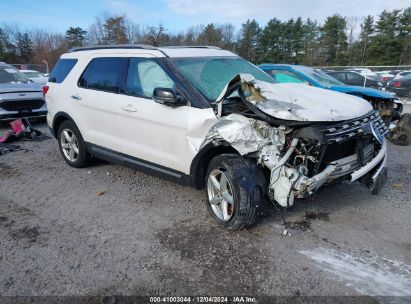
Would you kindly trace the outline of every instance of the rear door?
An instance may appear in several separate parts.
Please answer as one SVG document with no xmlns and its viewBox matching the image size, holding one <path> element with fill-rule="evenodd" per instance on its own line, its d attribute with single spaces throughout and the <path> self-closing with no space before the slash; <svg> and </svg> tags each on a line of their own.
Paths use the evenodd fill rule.
<svg viewBox="0 0 411 304">
<path fill-rule="evenodd" d="M 88 142 L 117 151 L 121 151 L 121 143 L 119 127 L 123 112 L 121 108 L 122 103 L 119 99 L 120 93 L 124 92 L 127 67 L 128 61 L 128 57 L 118 57 L 103 55 L 93 57 L 78 80 L 77 86 L 70 96 L 71 102 L 78 106 L 78 114 L 84 139 Z"/>
</svg>

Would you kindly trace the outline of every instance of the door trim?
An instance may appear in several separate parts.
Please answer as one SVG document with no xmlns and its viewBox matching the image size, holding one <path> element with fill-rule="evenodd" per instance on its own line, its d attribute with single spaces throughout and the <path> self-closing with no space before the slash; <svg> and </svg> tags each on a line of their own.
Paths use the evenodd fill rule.
<svg viewBox="0 0 411 304">
<path fill-rule="evenodd" d="M 166 167 L 150 162 L 115 151 L 92 143 L 85 142 L 87 150 L 90 154 L 100 159 L 106 160 L 106 161 L 126 166 L 142 172 L 166 179 L 186 186 L 194 186 L 194 176 L 185 174 L 185 173 Z"/>
</svg>

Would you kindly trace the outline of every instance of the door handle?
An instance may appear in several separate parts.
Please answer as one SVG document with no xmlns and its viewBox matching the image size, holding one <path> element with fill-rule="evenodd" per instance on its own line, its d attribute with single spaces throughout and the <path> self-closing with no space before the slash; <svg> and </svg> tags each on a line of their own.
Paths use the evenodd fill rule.
<svg viewBox="0 0 411 304">
<path fill-rule="evenodd" d="M 77 94 L 75 95 L 71 95 L 71 98 L 77 100 L 81 100 L 81 97 Z"/>
<path fill-rule="evenodd" d="M 121 107 L 122 110 L 129 112 L 137 112 L 137 109 L 135 108 L 130 104 L 126 105 L 128 106 Z"/>
</svg>

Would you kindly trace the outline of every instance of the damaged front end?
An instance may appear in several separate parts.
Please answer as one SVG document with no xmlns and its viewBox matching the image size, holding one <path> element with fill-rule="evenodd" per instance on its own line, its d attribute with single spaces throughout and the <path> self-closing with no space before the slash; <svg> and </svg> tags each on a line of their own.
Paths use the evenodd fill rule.
<svg viewBox="0 0 411 304">
<path fill-rule="evenodd" d="M 249 75 L 238 75 L 228 84 L 215 105 L 217 116 L 221 118 L 210 130 L 203 144 L 212 142 L 216 145 L 229 145 L 238 151 L 241 155 L 252 158 L 259 164 L 267 177 L 268 183 L 267 193 L 270 199 L 283 207 L 292 206 L 295 198 L 306 198 L 322 186 L 344 180 L 360 180 L 371 188 L 373 194 L 378 192 L 386 177 L 386 142 L 384 137 L 389 131 L 377 112 L 360 103 L 363 113 L 359 116 L 356 109 L 349 109 L 328 107 L 309 108 L 303 100 L 297 98 L 285 100 L 281 100 L 270 87 L 275 85 L 259 82 Z"/>
</svg>

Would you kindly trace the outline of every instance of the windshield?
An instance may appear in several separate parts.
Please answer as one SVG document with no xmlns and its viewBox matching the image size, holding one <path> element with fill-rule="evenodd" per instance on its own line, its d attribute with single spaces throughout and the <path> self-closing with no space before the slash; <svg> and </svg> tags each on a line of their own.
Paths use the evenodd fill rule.
<svg viewBox="0 0 411 304">
<path fill-rule="evenodd" d="M 319 83 L 323 86 L 325 87 L 329 87 L 335 85 L 344 85 L 344 83 L 343 83 L 329 75 L 324 72 L 323 71 L 314 69 L 310 67 L 301 66 L 298 66 L 294 67 L 296 70 L 310 78 Z"/>
<path fill-rule="evenodd" d="M 19 71 L 13 67 L 5 66 L 0 66 L 0 83 L 9 83 L 18 82 L 27 83 L 28 79 Z"/>
<path fill-rule="evenodd" d="M 275 83 L 275 80 L 267 74 L 249 62 L 239 57 L 197 57 L 193 58 L 175 58 L 174 61 L 179 71 L 210 101 L 215 101 L 226 85 L 233 77 L 241 73 L 244 74 L 250 74 L 259 80 L 272 83 Z"/>
</svg>

